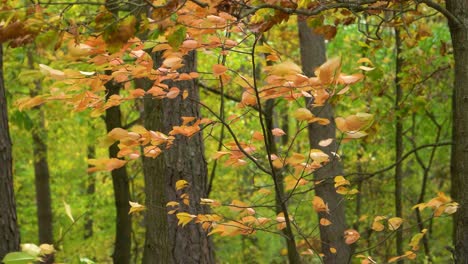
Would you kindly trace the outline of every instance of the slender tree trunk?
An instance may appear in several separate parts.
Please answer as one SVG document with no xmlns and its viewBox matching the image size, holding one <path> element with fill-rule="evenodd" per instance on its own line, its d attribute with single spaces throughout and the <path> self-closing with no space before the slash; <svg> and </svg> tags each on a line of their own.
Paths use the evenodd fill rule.
<svg viewBox="0 0 468 264">
<path fill-rule="evenodd" d="M 86 182 L 86 195 L 87 195 L 89 200 L 90 200 L 89 204 L 89 208 L 93 208 L 94 202 L 91 202 L 94 200 L 95 188 L 95 178 L 93 174 L 94 173 L 88 173 L 88 178 Z M 93 217 L 91 213 L 87 214 L 86 219 L 84 227 L 85 231 L 84 236 L 85 239 L 90 238 L 93 236 Z M 96 157 L 96 153 L 94 144 L 88 142 L 87 153 L 88 159 L 95 159 Z M 92 129 L 92 125 L 90 125 L 90 129 Z"/>
<path fill-rule="evenodd" d="M 201 132 L 189 138 L 178 135 L 172 147 L 168 150 L 164 150 L 162 156 L 155 159 L 144 158 L 144 168 L 148 211 L 146 216 L 147 230 L 143 263 L 214 263 L 214 254 L 211 240 L 199 224 L 191 223 L 184 227 L 177 225 L 177 218 L 173 215 L 167 215 L 165 204 L 169 201 L 179 201 L 183 210 L 195 215 L 208 213 L 208 209 L 199 205 L 200 198 L 206 197 L 207 177 L 207 168 L 204 156 L 204 147 Z M 199 100 L 199 94 L 198 87 L 194 81 L 167 82 L 169 87 L 176 86 L 181 90 L 180 95 L 174 99 L 157 99 L 145 98 L 145 125 L 147 129 L 161 131 L 166 134 L 175 126 L 181 125 L 182 116 L 200 117 Z M 186 180 L 191 185 L 186 189 L 190 198 L 190 206 L 185 206 L 179 199 L 174 186 L 178 180 Z M 184 66 L 178 72 L 196 72 L 196 54 L 192 52 L 185 56 Z M 160 53 L 155 53 L 153 59 L 156 65 L 160 65 L 161 61 Z M 182 99 L 182 94 L 185 89 L 190 93 L 186 99 Z"/>
<path fill-rule="evenodd" d="M 344 199 L 341 195 L 336 193 L 332 177 L 342 175 L 343 171 L 341 162 L 330 153 L 337 151 L 337 147 L 333 108 L 331 104 L 327 103 L 323 106 L 310 109 L 314 115 L 322 118 L 326 118 L 330 120 L 330 124 L 326 126 L 313 123 L 308 126 L 310 146 L 314 149 L 320 149 L 329 155 L 331 160 L 327 165 L 319 169 L 315 174 L 316 180 L 325 179 L 325 181 L 316 186 L 316 195 L 320 197 L 327 203 L 330 210 L 330 214 L 324 213 L 319 213 L 319 217 L 325 217 L 331 221 L 333 225 L 325 226 L 320 225 L 320 233 L 325 263 L 348 263 L 350 256 L 350 247 L 344 243 L 344 232 L 346 228 Z M 305 21 L 299 19 L 298 23 L 299 31 L 301 58 L 303 72 L 308 76 L 313 76 L 314 69 L 324 63 L 326 59 L 326 54 L 325 45 L 323 37 L 314 34 Z M 333 143 L 325 147 L 318 146 L 320 141 L 329 138 L 334 138 Z M 329 252 L 332 247 L 337 250 L 336 254 Z"/>
<path fill-rule="evenodd" d="M 395 188 L 394 192 L 395 200 L 395 213 L 397 217 L 402 217 L 402 182 L 403 170 L 402 162 L 397 162 L 401 160 L 403 153 L 403 124 L 402 117 L 399 111 L 400 109 L 400 105 L 403 95 L 403 91 L 400 82 L 399 74 L 401 73 L 403 60 L 401 56 L 402 46 L 399 29 L 395 27 L 395 45 L 396 53 L 395 84 L 395 103 L 394 107 L 395 113 L 395 124 L 396 128 L 395 133 L 395 160 L 396 162 L 394 179 L 395 181 Z M 397 255 L 400 256 L 404 254 L 403 249 L 403 229 L 401 226 L 396 232 L 396 245 Z M 400 264 L 404 262 L 401 258 L 398 262 Z"/>
<path fill-rule="evenodd" d="M 48 153 L 47 141 L 47 131 L 45 125 L 45 116 L 41 106 L 37 106 L 33 109 L 36 113 L 36 117 L 31 130 L 32 136 L 33 160 L 35 176 L 35 184 L 38 222 L 39 234 L 39 243 L 53 244 L 53 215 L 51 205 L 50 174 L 47 157 Z M 29 90 L 31 98 L 42 93 L 42 86 L 40 80 L 34 80 L 34 87 Z M 34 70 L 34 59 L 32 51 L 28 48 L 27 52 L 29 68 Z M 53 263 L 53 256 L 46 257 L 46 263 Z"/>
<path fill-rule="evenodd" d="M 454 227 L 455 263 L 468 263 L 468 0 L 447 0 L 446 5 L 447 9 L 460 20 L 459 25 L 449 20 L 449 25 L 454 53 L 455 69 L 453 97 L 453 129 L 452 133 L 453 141 L 451 160 L 452 190 L 452 197 L 461 205 L 454 217 Z"/>
<path fill-rule="evenodd" d="M 3 47 L 0 43 L 0 165 L 0 232 L 0 262 L 6 254 L 10 252 L 19 250 L 20 237 L 17 222 L 16 208 L 13 185 L 12 160 L 12 145 L 9 133 L 8 114 L 7 109 L 6 92 L 4 84 L 3 63 Z"/>
<path fill-rule="evenodd" d="M 129 204 L 130 198 L 129 187 L 129 183 L 126 166 L 116 169 L 111 172 L 113 185 L 116 210 L 116 235 L 114 252 L 112 256 L 114 263 L 123 264 L 127 264 L 130 262 L 131 240 L 131 232 L 132 228 L 131 221 L 131 217 L 128 212 L 130 208 Z M 122 126 L 120 106 L 114 106 L 106 110 L 105 122 L 108 133 L 114 128 L 118 128 Z M 111 80 L 105 84 L 107 94 L 106 97 L 106 101 L 110 96 L 119 94 L 121 85 Z M 109 158 L 117 158 L 117 154 L 119 151 L 118 142 L 116 142 L 109 147 Z"/>
</svg>

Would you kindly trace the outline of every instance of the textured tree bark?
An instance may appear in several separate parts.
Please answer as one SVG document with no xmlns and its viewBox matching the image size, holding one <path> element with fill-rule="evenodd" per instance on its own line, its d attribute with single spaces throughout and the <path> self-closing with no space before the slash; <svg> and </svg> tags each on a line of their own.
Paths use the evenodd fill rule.
<svg viewBox="0 0 468 264">
<path fill-rule="evenodd" d="M 461 205 L 454 217 L 454 238 L 455 252 L 454 257 L 456 263 L 468 263 L 468 0 L 446 0 L 446 6 L 449 11 L 459 19 L 460 23 L 449 21 L 449 25 L 454 53 L 455 69 L 453 97 L 453 121 L 452 134 L 453 142 L 451 160 L 452 194 L 453 198 Z"/>
<path fill-rule="evenodd" d="M 36 199 L 39 237 L 39 243 L 53 244 L 53 214 L 51 205 L 50 175 L 47 157 L 48 153 L 47 141 L 47 131 L 45 125 L 45 116 L 41 106 L 36 106 L 33 110 L 35 111 L 36 117 L 31 130 L 32 137 L 33 159 L 35 178 Z M 40 81 L 36 80 L 34 83 L 34 87 L 29 90 L 31 97 L 34 97 L 42 93 L 42 86 Z M 34 70 L 34 60 L 32 51 L 29 48 L 27 52 L 29 68 Z M 52 254 L 45 259 L 45 263 L 53 263 L 54 259 Z"/>
<path fill-rule="evenodd" d="M 130 208 L 129 204 L 130 198 L 128 177 L 125 165 L 124 167 L 111 171 L 113 185 L 116 210 L 116 235 L 114 252 L 112 256 L 114 264 L 126 264 L 130 263 L 131 252 L 131 232 L 132 228 L 131 221 L 131 217 L 128 213 Z M 112 129 L 122 127 L 120 106 L 114 106 L 106 110 L 105 121 L 107 130 L 109 133 Z M 111 96 L 120 92 L 121 85 L 111 80 L 105 84 L 107 94 L 106 95 L 106 101 Z M 119 151 L 118 142 L 116 142 L 109 147 L 109 158 L 117 158 L 117 154 Z"/>
<path fill-rule="evenodd" d="M 0 232 L 0 261 L 7 253 L 19 250 L 20 236 L 17 223 L 16 207 L 13 184 L 12 161 L 12 145 L 9 133 L 9 129 L 7 108 L 6 93 L 4 84 L 3 63 L 3 48 L 0 43 L 0 165 Z"/>
<path fill-rule="evenodd" d="M 155 159 L 144 158 L 144 167 L 147 201 L 148 211 L 146 217 L 147 229 L 144 258 L 144 263 L 214 263 L 214 254 L 211 240 L 199 224 L 191 223 L 184 227 L 177 225 L 177 218 L 173 215 L 167 215 L 166 206 L 167 201 L 179 201 L 183 210 L 195 215 L 208 213 L 208 209 L 199 205 L 200 198 L 206 197 L 207 177 L 207 168 L 204 156 L 204 146 L 201 132 L 189 138 L 178 135 L 172 147 L 167 150 L 163 150 L 163 154 Z M 157 99 L 145 98 L 145 124 L 147 129 L 157 130 L 167 134 L 175 126 L 181 125 L 181 116 L 200 117 L 199 100 L 199 91 L 196 82 L 192 81 L 166 82 L 170 87 L 176 86 L 181 90 L 180 95 L 174 99 Z M 175 189 L 175 183 L 179 180 L 187 180 L 190 185 L 186 190 L 190 197 L 190 204 L 186 207 L 179 199 Z M 195 52 L 190 52 L 184 59 L 185 66 L 178 72 L 191 72 L 196 71 L 196 59 Z M 153 59 L 156 66 L 161 64 L 160 53 L 155 53 Z M 181 95 L 185 89 L 189 92 L 189 96 L 184 100 Z"/>
<path fill-rule="evenodd" d="M 329 163 L 315 172 L 315 178 L 318 180 L 325 179 L 325 181 L 316 186 L 316 195 L 320 197 L 327 203 L 330 210 L 330 214 L 324 213 L 319 213 L 319 217 L 325 217 L 331 221 L 333 225 L 327 226 L 320 225 L 320 235 L 322 243 L 322 251 L 325 263 L 348 263 L 350 256 L 350 247 L 344 243 L 344 232 L 346 228 L 344 198 L 335 191 L 333 177 L 343 174 L 342 163 L 330 153 L 337 151 L 336 133 L 335 128 L 333 107 L 328 103 L 321 107 L 315 107 L 311 109 L 312 113 L 317 116 L 322 118 L 326 118 L 330 120 L 330 124 L 325 126 L 314 123 L 310 124 L 308 128 L 309 135 L 310 147 L 314 149 L 320 149 L 329 155 L 331 159 Z M 322 64 L 326 61 L 326 54 L 325 45 L 323 37 L 314 34 L 305 21 L 299 19 L 298 23 L 299 31 L 301 58 L 303 72 L 308 76 L 314 76 L 314 69 Z M 325 147 L 318 146 L 320 141 L 329 138 L 334 138 L 333 143 Z M 331 246 L 337 250 L 336 255 L 330 252 Z"/>
<path fill-rule="evenodd" d="M 399 29 L 395 27 L 395 42 L 396 56 L 395 79 L 394 78 L 395 86 L 395 103 L 394 107 L 395 113 L 395 124 L 396 128 L 395 133 L 395 159 L 396 163 L 394 176 L 395 184 L 394 197 L 395 195 L 395 212 L 397 217 L 402 217 L 403 207 L 402 199 L 403 169 L 403 162 L 397 162 L 401 160 L 403 153 L 403 123 L 402 118 L 399 112 L 400 108 L 400 103 L 403 97 L 403 91 L 400 83 L 400 79 L 399 75 L 402 69 L 403 60 L 401 56 L 402 46 Z M 404 254 L 403 249 L 403 226 L 397 230 L 396 237 L 396 247 L 397 255 L 400 256 Z M 397 261 L 399 264 L 404 263 L 403 258 Z"/>
</svg>

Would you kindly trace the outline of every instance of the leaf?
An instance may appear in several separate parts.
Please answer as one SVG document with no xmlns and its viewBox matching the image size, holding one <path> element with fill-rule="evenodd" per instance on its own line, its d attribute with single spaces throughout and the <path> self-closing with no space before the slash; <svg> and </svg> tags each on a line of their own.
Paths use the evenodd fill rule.
<svg viewBox="0 0 468 264">
<path fill-rule="evenodd" d="M 328 207 L 325 203 L 322 198 L 318 196 L 314 196 L 313 201 L 312 200 L 313 207 L 316 212 L 327 212 L 328 214 L 329 210 Z"/>
<path fill-rule="evenodd" d="M 275 128 L 273 129 L 272 130 L 272 134 L 275 136 L 279 137 L 287 134 L 281 129 L 279 128 Z"/>
<path fill-rule="evenodd" d="M 325 218 L 321 218 L 319 222 L 320 224 L 320 225 L 324 226 L 328 226 L 332 224 L 333 223 L 329 220 Z"/>
<path fill-rule="evenodd" d="M 178 49 L 182 43 L 185 39 L 186 35 L 186 31 L 187 31 L 185 26 L 179 25 L 177 28 L 177 29 L 167 36 L 167 39 L 170 46 L 175 49 Z"/>
<path fill-rule="evenodd" d="M 140 204 L 136 202 L 133 202 L 129 201 L 130 209 L 128 213 L 129 214 L 136 212 L 142 211 L 146 209 L 146 207 L 145 206 Z"/>
<path fill-rule="evenodd" d="M 21 251 L 28 254 L 29 255 L 35 257 L 39 256 L 41 252 L 41 248 L 34 244 L 30 243 L 24 243 L 26 244 L 21 244 Z"/>
<path fill-rule="evenodd" d="M 420 233 L 417 234 L 412 237 L 409 244 L 412 248 L 412 250 L 416 250 L 415 251 L 419 249 L 419 244 L 421 239 L 423 238 L 427 231 L 427 229 L 423 229 Z"/>
<path fill-rule="evenodd" d="M 329 60 L 328 60 L 323 64 L 316 70 L 315 74 L 319 79 L 322 84 L 332 84 L 340 74 L 341 70 L 341 59 L 338 57 L 336 57 Z"/>
<path fill-rule="evenodd" d="M 383 220 L 387 218 L 383 216 L 376 216 L 374 219 L 374 221 L 372 225 L 372 229 L 375 231 L 379 232 L 384 230 L 385 227 L 384 226 L 381 222 Z"/>
<path fill-rule="evenodd" d="M 349 245 L 354 243 L 360 238 L 360 234 L 354 229 L 346 229 L 344 233 L 345 243 Z"/>
<path fill-rule="evenodd" d="M 177 213 L 176 216 L 178 220 L 178 225 L 186 226 L 184 225 L 186 225 L 193 220 L 197 216 L 189 214 L 184 212 L 181 213 Z"/>
<path fill-rule="evenodd" d="M 299 108 L 293 113 L 293 117 L 300 121 L 307 121 L 315 117 L 314 116 L 307 108 Z"/>
<path fill-rule="evenodd" d="M 179 88 L 176 87 L 172 87 L 166 95 L 167 98 L 172 99 L 176 98 L 179 94 L 180 92 Z"/>
<path fill-rule="evenodd" d="M 331 138 L 330 138 L 323 140 L 319 141 L 318 145 L 322 147 L 326 147 L 330 145 L 333 141 L 335 139 Z"/>
<path fill-rule="evenodd" d="M 64 200 L 63 202 L 66 214 L 71 220 L 73 222 L 75 222 L 74 217 L 73 219 L 71 208 L 69 204 L 67 204 Z"/>
<path fill-rule="evenodd" d="M 213 73 L 215 76 L 219 76 L 225 73 L 228 69 L 226 66 L 220 64 L 216 64 L 214 65 L 213 66 Z"/>
<path fill-rule="evenodd" d="M 8 264 L 25 264 L 32 263 L 36 261 L 36 257 L 34 257 L 24 252 L 11 252 L 13 253 L 8 253 L 3 259 L 3 263 Z"/>
<path fill-rule="evenodd" d="M 65 78 L 65 73 L 62 71 L 54 69 L 48 66 L 43 64 L 39 64 L 39 67 L 42 73 L 43 73 L 50 76 L 54 79 L 60 80 Z"/>
<path fill-rule="evenodd" d="M 176 190 L 178 191 L 184 188 L 188 187 L 189 183 L 187 181 L 183 180 L 178 180 L 176 183 Z"/>
<path fill-rule="evenodd" d="M 388 226 L 389 230 L 393 231 L 398 229 L 401 225 L 403 223 L 403 219 L 399 217 L 395 217 L 388 219 Z"/>
<path fill-rule="evenodd" d="M 48 255 L 52 254 L 56 251 L 53 245 L 51 244 L 42 244 L 39 246 L 41 254 Z"/>
<path fill-rule="evenodd" d="M 329 249 L 332 254 L 336 254 L 337 252 L 336 248 L 332 247 L 329 248 L 331 249 Z"/>
</svg>

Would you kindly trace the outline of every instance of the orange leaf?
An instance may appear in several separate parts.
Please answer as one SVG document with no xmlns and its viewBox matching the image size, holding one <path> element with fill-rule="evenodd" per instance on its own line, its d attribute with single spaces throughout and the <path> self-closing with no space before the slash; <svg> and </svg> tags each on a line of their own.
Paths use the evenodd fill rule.
<svg viewBox="0 0 468 264">
<path fill-rule="evenodd" d="M 213 65 L 213 74 L 217 76 L 218 76 L 225 73 L 228 69 L 226 66 L 218 64 L 214 64 L 216 65 Z"/>
</svg>

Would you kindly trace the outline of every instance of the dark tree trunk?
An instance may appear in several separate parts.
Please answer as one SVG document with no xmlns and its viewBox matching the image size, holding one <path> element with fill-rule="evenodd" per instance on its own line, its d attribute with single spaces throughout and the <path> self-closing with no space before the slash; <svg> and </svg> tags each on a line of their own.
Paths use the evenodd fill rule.
<svg viewBox="0 0 468 264">
<path fill-rule="evenodd" d="M 12 145 L 9 133 L 9 129 L 7 108 L 6 93 L 4 84 L 3 63 L 3 48 L 0 43 L 0 165 L 0 232 L 0 261 L 8 252 L 17 251 L 19 250 L 20 237 L 17 222 L 16 208 L 13 185 L 12 164 Z"/>
<path fill-rule="evenodd" d="M 324 213 L 319 213 L 320 218 L 324 217 L 330 220 L 332 224 L 328 226 L 324 226 L 320 225 L 320 233 L 325 263 L 348 263 L 350 256 L 350 247 L 344 243 L 344 232 L 346 228 L 344 198 L 335 191 L 333 177 L 343 174 L 342 163 L 330 153 L 337 152 L 337 147 L 333 108 L 331 104 L 327 103 L 324 106 L 311 108 L 312 113 L 319 117 L 329 119 L 330 125 L 320 125 L 316 123 L 310 124 L 308 128 L 309 135 L 310 147 L 314 149 L 319 149 L 330 156 L 330 162 L 326 165 L 315 172 L 315 176 L 317 180 L 326 179 L 325 181 L 316 186 L 316 195 L 320 197 L 327 203 L 330 210 L 330 214 Z M 326 51 L 323 37 L 314 34 L 305 21 L 299 19 L 298 23 L 299 31 L 301 58 L 303 72 L 308 76 L 313 76 L 314 69 L 322 64 L 326 61 Z M 325 147 L 318 146 L 320 141 L 329 138 L 334 138 L 333 143 Z M 330 252 L 331 246 L 337 250 L 336 255 Z"/>
<path fill-rule="evenodd" d="M 127 264 L 130 262 L 131 240 L 131 232 L 132 228 L 131 221 L 131 217 L 129 213 L 130 206 L 129 205 L 130 198 L 129 187 L 129 183 L 126 166 L 116 169 L 111 172 L 113 185 L 116 210 L 116 235 L 114 252 L 112 256 L 114 263 L 123 264 Z M 115 128 L 119 128 L 122 126 L 120 106 L 114 106 L 106 110 L 105 122 L 108 133 Z M 111 80 L 105 84 L 107 94 L 106 99 L 113 95 L 119 94 L 121 85 Z M 119 151 L 118 142 L 116 142 L 109 147 L 109 158 L 117 158 L 117 154 Z"/>
<path fill-rule="evenodd" d="M 35 184 L 38 222 L 39 236 L 39 243 L 53 244 L 53 215 L 51 205 L 50 174 L 47 157 L 48 153 L 47 141 L 47 133 L 45 125 L 45 119 L 44 112 L 40 106 L 36 106 L 34 109 L 36 117 L 31 130 L 32 136 L 33 160 L 35 176 Z M 34 83 L 34 87 L 29 90 L 31 97 L 34 97 L 42 93 L 42 86 L 40 81 L 36 80 Z M 34 60 L 32 50 L 27 50 L 28 62 L 30 69 L 34 69 Z M 53 263 L 53 256 L 46 257 L 46 263 Z"/>
<path fill-rule="evenodd" d="M 395 42 L 396 56 L 395 79 L 394 78 L 395 86 L 395 103 L 394 107 L 395 113 L 395 124 L 396 128 L 395 133 L 395 173 L 394 177 L 395 183 L 395 188 L 394 192 L 395 198 L 395 210 L 396 216 L 402 218 L 403 206 L 402 198 L 403 184 L 403 163 L 398 161 L 401 160 L 403 153 L 403 123 L 400 111 L 400 103 L 403 97 L 403 92 L 400 81 L 400 75 L 402 68 L 403 60 L 401 56 L 402 46 L 399 29 L 395 27 Z M 399 256 L 403 255 L 403 227 L 400 227 L 396 232 L 396 245 L 397 255 Z M 398 262 L 400 264 L 404 262 L 401 258 Z"/>
<path fill-rule="evenodd" d="M 155 159 L 144 158 L 144 167 L 147 201 L 148 211 L 146 217 L 147 229 L 144 258 L 144 263 L 214 263 L 214 254 L 211 240 L 199 224 L 191 223 L 184 227 L 177 225 L 177 218 L 173 215 L 167 215 L 165 204 L 169 201 L 179 201 L 183 210 L 195 215 L 207 213 L 207 209 L 199 205 L 200 198 L 206 197 L 207 177 L 207 171 L 202 134 L 198 133 L 191 137 L 177 136 L 173 146 L 168 150 L 164 150 L 162 156 Z M 181 116 L 200 117 L 198 86 L 192 81 L 180 81 L 178 82 L 167 82 L 169 87 L 176 86 L 181 90 L 180 95 L 174 99 L 157 99 L 145 98 L 145 124 L 147 129 L 160 131 L 166 134 L 175 126 L 181 125 Z M 190 196 L 190 205 L 186 206 L 179 200 L 175 188 L 175 183 L 179 180 L 186 180 L 190 185 L 186 190 Z M 196 71 L 196 54 L 192 52 L 185 57 L 184 67 L 179 72 L 191 72 Z M 156 53 L 153 57 L 156 66 L 161 62 L 160 54 Z M 184 100 L 181 95 L 185 89 L 189 92 L 189 96 Z"/>
<path fill-rule="evenodd" d="M 454 53 L 455 69 L 453 97 L 453 129 L 452 133 L 453 141 L 451 160 L 452 188 L 452 197 L 461 205 L 454 217 L 454 231 L 455 259 L 456 263 L 468 263 L 468 0 L 446 0 L 446 6 L 449 12 L 459 19 L 460 23 L 449 21 L 449 25 Z"/>
</svg>

